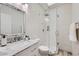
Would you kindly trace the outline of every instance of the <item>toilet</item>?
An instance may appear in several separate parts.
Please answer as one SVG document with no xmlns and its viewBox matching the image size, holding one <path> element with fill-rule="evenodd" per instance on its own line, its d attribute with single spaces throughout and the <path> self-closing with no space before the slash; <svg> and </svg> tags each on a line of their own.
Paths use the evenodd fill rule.
<svg viewBox="0 0 79 59">
<path fill-rule="evenodd" d="M 41 46 L 37 49 L 39 49 L 39 54 L 42 56 L 48 56 L 49 52 L 49 48 L 45 46 Z"/>
</svg>

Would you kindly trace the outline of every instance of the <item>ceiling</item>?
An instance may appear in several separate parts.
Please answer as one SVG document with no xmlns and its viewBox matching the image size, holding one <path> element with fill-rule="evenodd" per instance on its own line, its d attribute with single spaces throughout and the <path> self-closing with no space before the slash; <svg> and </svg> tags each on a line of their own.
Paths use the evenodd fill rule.
<svg viewBox="0 0 79 59">
<path fill-rule="evenodd" d="M 53 5 L 56 3 L 40 3 L 39 5 L 46 11 Z"/>
</svg>

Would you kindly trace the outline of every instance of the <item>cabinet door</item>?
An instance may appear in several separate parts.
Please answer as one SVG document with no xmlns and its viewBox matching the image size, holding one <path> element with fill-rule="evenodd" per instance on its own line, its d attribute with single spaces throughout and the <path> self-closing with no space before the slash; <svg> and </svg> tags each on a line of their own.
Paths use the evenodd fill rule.
<svg viewBox="0 0 79 59">
<path fill-rule="evenodd" d="M 36 49 L 32 52 L 31 56 L 39 56 L 39 53 L 38 48 Z"/>
</svg>

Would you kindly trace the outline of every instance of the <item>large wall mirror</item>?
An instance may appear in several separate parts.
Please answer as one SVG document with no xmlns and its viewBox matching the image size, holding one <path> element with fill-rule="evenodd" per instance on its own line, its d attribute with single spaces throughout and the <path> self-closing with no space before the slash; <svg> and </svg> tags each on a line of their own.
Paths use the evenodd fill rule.
<svg viewBox="0 0 79 59">
<path fill-rule="evenodd" d="M 0 11 L 0 23 L 1 21 L 0 25 L 1 23 L 0 27 L 1 25 L 0 29 L 1 27 L 0 32 L 2 34 L 14 34 L 23 33 L 24 31 L 24 25 L 23 27 L 24 23 L 24 13 L 15 9 L 11 8 L 8 6 L 0 4 L 0 8 L 1 6 Z"/>
</svg>

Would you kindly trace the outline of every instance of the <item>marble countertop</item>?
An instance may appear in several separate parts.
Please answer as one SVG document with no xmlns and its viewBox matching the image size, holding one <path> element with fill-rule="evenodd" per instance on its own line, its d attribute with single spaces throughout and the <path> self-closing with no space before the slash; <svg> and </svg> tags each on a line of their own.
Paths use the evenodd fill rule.
<svg viewBox="0 0 79 59">
<path fill-rule="evenodd" d="M 28 40 L 30 41 L 25 40 L 27 41 L 23 40 L 17 42 L 11 43 L 4 47 L 0 47 L 0 56 L 12 56 L 21 51 L 33 45 L 34 44 L 39 42 L 39 39 L 36 39 L 32 40 Z"/>
</svg>

